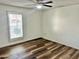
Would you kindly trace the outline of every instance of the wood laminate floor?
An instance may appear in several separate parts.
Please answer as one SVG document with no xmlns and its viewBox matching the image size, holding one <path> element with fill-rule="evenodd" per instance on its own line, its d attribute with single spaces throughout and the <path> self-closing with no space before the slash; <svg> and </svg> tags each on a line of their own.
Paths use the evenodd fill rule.
<svg viewBox="0 0 79 59">
<path fill-rule="evenodd" d="M 58 43 L 49 41 L 44 39 L 39 39 L 35 40 L 24 43 L 17 45 L 7 47 L 3 48 L 0 48 L 0 59 L 79 59 L 79 50 L 66 46 Z"/>
</svg>

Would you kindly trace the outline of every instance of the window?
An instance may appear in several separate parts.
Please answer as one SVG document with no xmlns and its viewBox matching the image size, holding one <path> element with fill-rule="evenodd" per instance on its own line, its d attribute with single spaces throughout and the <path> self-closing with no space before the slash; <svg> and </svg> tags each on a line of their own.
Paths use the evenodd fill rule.
<svg viewBox="0 0 79 59">
<path fill-rule="evenodd" d="M 23 37 L 23 31 L 22 18 L 22 14 L 16 13 L 8 12 L 9 25 L 9 32 L 10 36 L 9 36 L 11 40 L 13 39 L 17 39 Z"/>
</svg>

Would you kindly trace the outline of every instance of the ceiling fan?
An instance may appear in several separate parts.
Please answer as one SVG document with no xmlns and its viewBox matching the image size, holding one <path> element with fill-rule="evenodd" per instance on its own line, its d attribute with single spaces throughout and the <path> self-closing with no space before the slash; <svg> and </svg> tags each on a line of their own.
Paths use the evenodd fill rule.
<svg viewBox="0 0 79 59">
<path fill-rule="evenodd" d="M 40 4 L 47 7 L 52 7 L 52 6 L 48 4 L 53 3 L 53 1 L 49 0 L 51 1 L 40 0 L 36 0 L 36 3 L 39 4 Z"/>
<path fill-rule="evenodd" d="M 31 4 L 33 5 L 40 9 L 42 6 L 48 7 L 52 7 L 52 5 L 49 5 L 54 2 L 51 0 L 47 1 L 49 0 L 30 0 L 35 4 Z"/>
</svg>

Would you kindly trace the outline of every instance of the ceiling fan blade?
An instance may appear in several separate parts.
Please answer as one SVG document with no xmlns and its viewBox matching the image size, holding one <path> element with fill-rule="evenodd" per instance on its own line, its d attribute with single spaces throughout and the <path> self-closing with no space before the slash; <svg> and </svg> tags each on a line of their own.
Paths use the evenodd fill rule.
<svg viewBox="0 0 79 59">
<path fill-rule="evenodd" d="M 48 7 L 53 7 L 50 5 L 42 5 Z"/>
<path fill-rule="evenodd" d="M 54 3 L 52 2 L 54 1 L 49 1 L 47 2 L 43 3 L 45 4 Z"/>
</svg>

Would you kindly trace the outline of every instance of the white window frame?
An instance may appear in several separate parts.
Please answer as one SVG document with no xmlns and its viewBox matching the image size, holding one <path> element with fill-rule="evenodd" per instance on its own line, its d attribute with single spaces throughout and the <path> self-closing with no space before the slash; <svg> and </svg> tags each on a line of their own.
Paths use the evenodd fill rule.
<svg viewBox="0 0 79 59">
<path fill-rule="evenodd" d="M 8 12 L 8 27 L 9 37 L 10 41 L 13 41 L 19 39 L 23 39 L 24 34 L 22 33 L 24 33 L 23 30 L 23 15 L 21 13 L 15 12 Z"/>
</svg>

